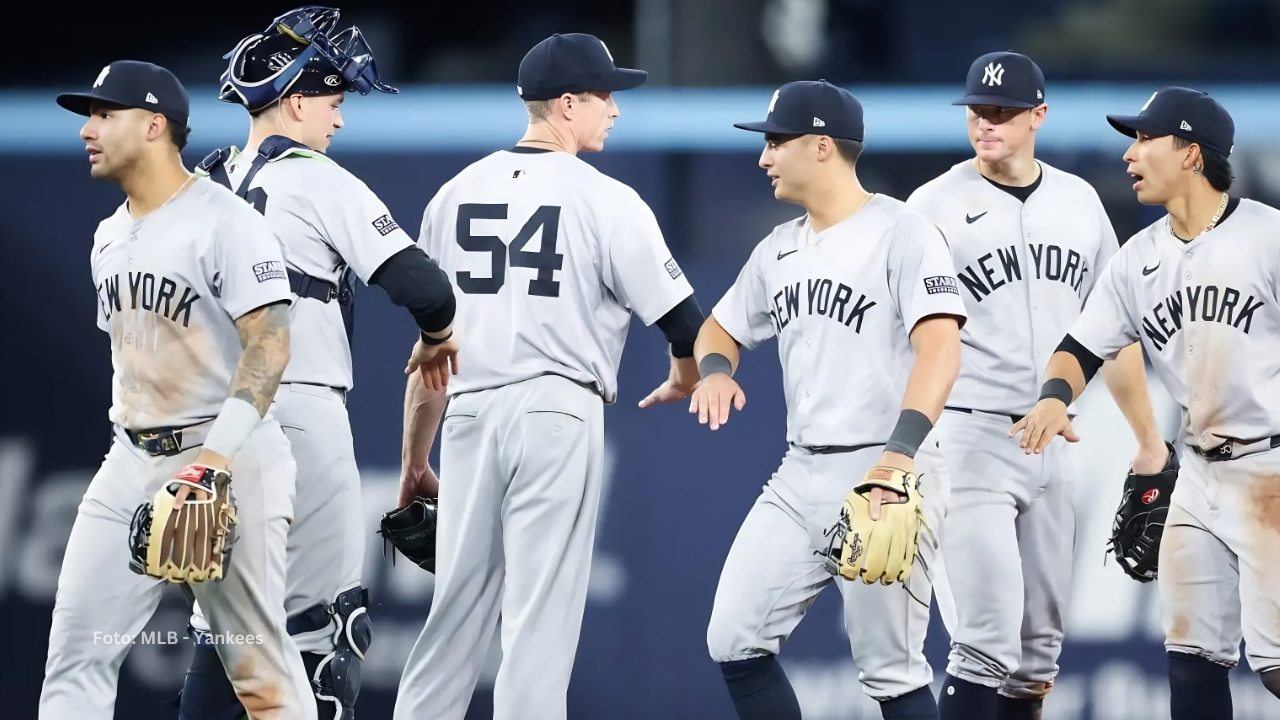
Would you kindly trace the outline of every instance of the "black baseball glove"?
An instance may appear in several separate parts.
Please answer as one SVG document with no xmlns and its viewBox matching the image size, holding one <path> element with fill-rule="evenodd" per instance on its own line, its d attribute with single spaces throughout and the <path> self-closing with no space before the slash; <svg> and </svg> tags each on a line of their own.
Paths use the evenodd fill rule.
<svg viewBox="0 0 1280 720">
<path fill-rule="evenodd" d="M 384 543 L 389 542 L 405 556 L 420 567 L 433 574 L 435 570 L 435 552 L 437 505 L 437 500 L 416 496 L 407 506 L 385 513 L 380 523 L 381 527 L 379 534 L 383 536 Z"/>
<path fill-rule="evenodd" d="M 1157 578 L 1160 544 L 1179 468 L 1177 453 L 1171 444 L 1165 443 L 1169 450 L 1169 457 L 1163 470 L 1153 475 L 1138 475 L 1130 470 L 1126 477 L 1123 494 L 1114 519 L 1112 533 L 1108 543 L 1108 550 L 1113 552 L 1122 570 L 1131 577 L 1140 582 L 1149 582 Z"/>
</svg>

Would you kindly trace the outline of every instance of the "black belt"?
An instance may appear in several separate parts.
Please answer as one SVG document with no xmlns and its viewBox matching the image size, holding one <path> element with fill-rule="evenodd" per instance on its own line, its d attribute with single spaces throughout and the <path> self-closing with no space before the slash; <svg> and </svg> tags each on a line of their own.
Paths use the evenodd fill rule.
<svg viewBox="0 0 1280 720">
<path fill-rule="evenodd" d="M 156 428 L 135 431 L 125 428 L 121 428 L 132 444 L 152 456 L 172 456 L 203 443 L 204 433 L 200 433 L 195 437 L 189 437 L 193 442 L 184 446 L 183 441 L 183 432 L 207 423 L 208 421 L 187 426 Z"/>
<path fill-rule="evenodd" d="M 999 412 L 995 412 L 951 406 L 944 406 L 944 410 L 958 412 L 968 414 L 973 414 L 978 413 L 1010 418 L 1011 423 L 1015 424 L 1022 419 L 1022 416 L 1007 414 Z"/>
<path fill-rule="evenodd" d="M 1253 441 L 1245 441 L 1233 439 L 1228 439 L 1217 447 L 1205 450 L 1195 445 L 1191 445 L 1192 450 L 1209 462 L 1217 462 L 1226 461 L 1280 447 L 1280 435 Z"/>
<path fill-rule="evenodd" d="M 878 443 L 871 443 L 849 446 L 825 445 L 815 446 L 799 445 L 793 444 L 793 446 L 815 454 L 832 454 L 856 452 L 864 449 L 886 445 L 882 442 Z"/>
</svg>

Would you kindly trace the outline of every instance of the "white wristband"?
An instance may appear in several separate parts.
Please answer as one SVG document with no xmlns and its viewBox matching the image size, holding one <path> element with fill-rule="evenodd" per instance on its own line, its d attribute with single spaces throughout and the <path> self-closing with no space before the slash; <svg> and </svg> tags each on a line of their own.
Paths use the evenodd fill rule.
<svg viewBox="0 0 1280 720">
<path fill-rule="evenodd" d="M 203 444 L 205 448 L 229 459 L 233 457 L 260 422 L 262 417 L 253 405 L 239 398 L 228 398 L 224 403 Z"/>
</svg>

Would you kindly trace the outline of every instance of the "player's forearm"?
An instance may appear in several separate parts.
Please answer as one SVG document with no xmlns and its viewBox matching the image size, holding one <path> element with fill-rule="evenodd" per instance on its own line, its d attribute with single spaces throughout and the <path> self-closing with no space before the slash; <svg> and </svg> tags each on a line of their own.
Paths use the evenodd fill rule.
<svg viewBox="0 0 1280 720">
<path fill-rule="evenodd" d="M 1046 385 L 1056 379 L 1064 381 L 1070 386 L 1071 396 L 1068 405 L 1082 394 L 1087 383 L 1085 375 L 1079 360 L 1069 352 L 1059 350 L 1052 355 L 1044 374 Z"/>
<path fill-rule="evenodd" d="M 1110 393 L 1132 430 L 1140 448 L 1151 450 L 1160 448 L 1163 443 L 1150 401 L 1141 344 L 1136 343 L 1121 351 L 1116 360 L 1104 364 L 1101 370 Z"/>
<path fill-rule="evenodd" d="M 708 315 L 699 331 L 694 344 L 694 356 L 698 366 L 702 368 L 703 361 L 709 356 L 718 354 L 726 359 L 730 366 L 730 374 L 736 371 L 740 358 L 739 347 L 736 341 L 718 322 L 713 315 Z"/>
<path fill-rule="evenodd" d="M 236 323 L 243 349 L 241 356 L 232 378 L 229 391 L 229 397 L 245 401 L 257 409 L 260 416 L 265 415 L 277 392 L 281 378 L 290 358 L 290 317 L 289 306 L 284 303 L 277 303 L 260 308 L 241 317 Z"/>
<path fill-rule="evenodd" d="M 676 357 L 672 354 L 669 376 L 669 381 L 676 386 L 684 388 L 691 387 L 699 381 L 700 376 L 696 361 L 695 356 L 681 357 Z"/>
<path fill-rule="evenodd" d="M 404 427 L 402 445 L 402 467 L 420 470 L 427 466 L 430 453 L 444 410 L 446 397 L 444 391 L 433 391 L 426 387 L 418 373 L 412 373 L 407 377 L 404 408 Z"/>
<path fill-rule="evenodd" d="M 902 405 L 902 410 L 915 410 L 926 416 L 931 423 L 936 423 L 957 378 L 961 364 L 961 344 L 959 326 L 952 317 L 927 319 L 918 324 L 912 335 L 916 358 L 909 375 Z"/>
</svg>

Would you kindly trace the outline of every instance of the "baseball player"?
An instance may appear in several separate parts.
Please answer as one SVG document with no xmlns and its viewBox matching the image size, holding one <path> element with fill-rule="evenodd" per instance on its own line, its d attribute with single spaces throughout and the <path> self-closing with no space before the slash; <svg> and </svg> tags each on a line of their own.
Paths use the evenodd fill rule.
<svg viewBox="0 0 1280 720">
<path fill-rule="evenodd" d="M 1101 273 L 1096 288 L 1048 364 L 1039 403 L 1013 428 L 1026 452 L 1043 453 L 1056 434 L 1075 440 L 1065 408 L 1081 392 L 1100 364 L 1131 343 L 1140 341 L 1164 387 L 1182 408 L 1180 467 L 1160 545 L 1158 580 L 1170 685 L 1172 717 L 1176 720 L 1232 717 L 1228 671 L 1237 664 L 1242 638 L 1249 663 L 1272 693 L 1280 697 L 1280 578 L 1269 556 L 1280 543 L 1280 451 L 1280 360 L 1272 346 L 1280 331 L 1280 211 L 1255 201 L 1230 197 L 1234 122 L 1226 110 L 1205 92 L 1168 86 L 1152 94 L 1137 115 L 1108 115 L 1110 124 L 1135 140 L 1123 155 L 1140 203 L 1165 207 L 1167 214 L 1132 237 Z"/>
<path fill-rule="evenodd" d="M 174 543 L 173 563 L 206 573 L 203 547 L 178 547 L 174 537 L 205 535 L 234 521 L 234 553 L 227 557 L 225 541 L 210 553 L 221 558 L 211 579 L 186 585 L 206 611 L 212 643 L 240 701 L 253 719 L 316 718 L 301 658 L 286 630 L 283 609 L 286 542 L 293 501 L 295 467 L 286 437 L 269 409 L 289 356 L 289 289 L 280 246 L 265 220 L 231 192 L 186 170 L 179 154 L 187 139 L 189 106 L 186 90 L 169 71 L 149 63 L 119 60 L 103 68 L 90 92 L 58 95 L 60 106 L 89 118 L 79 133 L 88 151 L 91 176 L 120 184 L 127 200 L 97 227 L 90 259 L 98 300 L 97 325 L 110 336 L 113 369 L 112 440 L 104 461 L 85 493 L 66 547 L 52 619 L 40 718 L 113 718 L 118 670 L 133 639 L 149 620 L 162 596 L 163 584 L 152 577 L 158 543 Z M 193 527 L 203 509 L 227 504 L 227 472 L 236 512 Z M 189 518 L 191 524 L 148 529 L 150 515 Z M 130 553 L 147 574 L 130 572 Z M 150 510 L 138 504 L 154 496 Z"/>
<path fill-rule="evenodd" d="M 475 162 L 441 188 L 425 209 L 419 245 L 453 276 L 458 291 L 457 324 L 467 330 L 461 349 L 468 361 L 448 383 L 448 408 L 443 420 L 434 597 L 426 623 L 407 660 L 394 712 L 395 719 L 462 720 L 500 614 L 503 656 L 494 685 L 494 720 L 565 718 L 568 687 L 584 610 L 602 479 L 604 406 L 616 401 L 616 374 L 632 312 L 647 325 L 657 324 L 669 342 L 672 362 L 669 379 L 639 403 L 644 407 L 685 398 L 698 380 L 692 345 L 703 317 L 689 284 L 668 249 L 652 211 L 632 189 L 604 175 L 576 155 L 601 151 L 619 111 L 612 93 L 640 86 L 647 73 L 618 67 L 602 40 L 588 34 L 556 34 L 534 45 L 519 65 L 517 91 L 526 106 L 530 124 L 518 143 Z M 441 407 L 440 398 L 411 376 L 406 398 L 405 477 L 400 500 L 433 490 L 427 459 Z"/>
<path fill-rule="evenodd" d="M 946 684 L 940 700 L 941 717 L 958 720 L 1029 720 L 1036 717 L 1057 673 L 1071 580 L 1075 522 L 1070 489 L 1072 462 L 1066 446 L 1056 446 L 1041 456 L 1028 457 L 1008 437 L 1009 428 L 1037 401 L 1039 377 L 1055 345 L 1078 314 L 1099 273 L 1118 248 L 1115 233 L 1095 190 L 1082 179 L 1035 158 L 1035 139 L 1047 116 L 1044 75 L 1033 59 L 1015 52 L 993 52 L 978 57 L 969 67 L 965 95 L 952 104 L 964 106 L 973 155 L 913 192 L 907 204 L 926 216 L 946 235 L 970 318 L 962 333 L 962 369 L 938 424 L 939 440 L 953 479 L 946 531 L 941 541 L 948 583 L 938 583 L 939 603 L 952 638 Z M 1117 400 L 1141 441 L 1134 467 L 1140 471 L 1159 470 L 1167 453 L 1150 409 L 1140 348 L 1135 345 L 1107 373 Z"/>
<path fill-rule="evenodd" d="M 456 342 L 448 339 L 455 304 L 448 277 L 418 249 L 390 215 L 386 206 L 365 184 L 324 154 L 334 133 L 343 126 L 340 107 L 347 92 L 396 91 L 379 80 L 372 54 L 357 27 L 337 33 L 338 9 L 307 6 L 277 17 L 265 31 L 243 38 L 231 53 L 219 98 L 245 107 L 252 120 L 244 152 L 232 147 L 213 152 L 200 169 L 253 203 L 285 246 L 289 284 L 296 298 L 292 313 L 292 359 L 285 370 L 274 412 L 291 443 L 299 480 L 288 547 L 287 626 L 298 645 L 314 689 L 320 718 L 352 719 L 361 681 L 361 661 L 372 640 L 367 589 L 361 586 L 362 560 L 367 540 L 351 428 L 344 401 L 353 384 L 351 351 L 353 302 L 348 276 L 382 286 L 394 302 L 409 309 L 431 349 L 456 353 Z M 208 629 L 198 611 L 192 621 L 196 648 L 181 698 L 181 717 L 187 720 L 222 720 L 239 707 L 211 646 L 203 641 Z"/>
<path fill-rule="evenodd" d="M 940 530 L 947 482 L 931 432 L 960 366 L 959 328 L 966 314 L 944 238 L 926 219 L 896 199 L 863 190 L 855 169 L 864 138 L 863 109 L 852 93 L 824 81 L 784 84 L 772 97 L 765 122 L 736 124 L 737 128 L 764 133 L 765 148 L 758 162 L 772 181 L 776 198 L 804 207 L 806 215 L 776 227 L 758 246 L 699 332 L 695 350 L 702 378 L 689 409 L 713 431 L 727 422 L 731 407 L 742 410 L 746 396 L 733 378 L 741 353 L 777 336 L 787 407 L 787 453 L 742 524 L 725 561 L 709 623 L 707 642 L 712 659 L 719 663 L 739 718 L 800 719 L 798 702 L 775 656 L 819 593 L 834 582 L 844 598 L 844 621 L 864 692 L 879 702 L 885 719 L 937 718 L 937 707 L 929 685 L 934 675 L 923 653 L 931 590 L 927 571 L 913 572 L 905 589 L 835 581 L 826 566 L 829 529 L 851 490 L 880 471 L 918 473 L 930 525 Z M 910 499 L 877 486 L 866 493 L 874 520 L 882 505 Z M 922 540 L 924 562 L 931 560 L 935 550 Z"/>
</svg>

